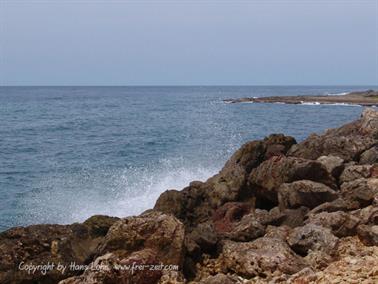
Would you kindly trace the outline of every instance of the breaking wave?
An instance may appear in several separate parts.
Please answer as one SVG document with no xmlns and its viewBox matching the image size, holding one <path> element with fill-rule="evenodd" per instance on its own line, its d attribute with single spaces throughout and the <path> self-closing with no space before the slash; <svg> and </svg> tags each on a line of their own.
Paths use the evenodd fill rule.
<svg viewBox="0 0 378 284">
<path fill-rule="evenodd" d="M 176 189 L 180 190 L 194 180 L 204 181 L 217 172 L 220 167 L 210 167 L 206 165 L 188 164 L 182 158 L 172 160 L 161 160 L 158 165 L 138 168 L 129 168 L 121 170 L 106 170 L 88 171 L 84 170 L 74 174 L 63 173 L 55 176 L 47 177 L 34 188 L 40 189 L 30 193 L 25 204 L 25 215 L 22 219 L 22 224 L 45 223 L 64 223 L 81 222 L 93 215 L 101 214 L 120 217 L 124 217 L 139 214 L 148 209 L 152 208 L 160 194 L 168 189 Z"/>
</svg>

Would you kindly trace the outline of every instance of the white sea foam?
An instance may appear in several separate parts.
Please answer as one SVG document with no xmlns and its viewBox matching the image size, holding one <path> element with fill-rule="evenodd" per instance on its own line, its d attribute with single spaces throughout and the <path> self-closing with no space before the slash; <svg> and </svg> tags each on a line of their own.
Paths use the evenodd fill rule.
<svg viewBox="0 0 378 284">
<path fill-rule="evenodd" d="M 361 105 L 357 104 L 341 103 L 328 103 L 312 102 L 303 102 L 302 100 L 301 105 L 313 105 L 330 106 L 344 106 L 357 107 L 361 107 Z"/>
<path fill-rule="evenodd" d="M 349 94 L 349 92 L 342 92 L 340 93 L 329 93 L 326 95 L 331 96 L 343 96 Z"/>
<path fill-rule="evenodd" d="M 301 101 L 301 104 L 304 105 L 320 105 L 320 103 L 318 102 L 307 102 Z"/>
<path fill-rule="evenodd" d="M 179 159 L 173 160 L 163 160 L 158 165 L 139 168 L 132 168 L 121 170 L 103 170 L 94 172 L 82 171 L 75 174 L 62 174 L 52 177 L 47 177 L 36 186 L 43 189 L 33 193 L 25 200 L 25 209 L 27 213 L 27 220 L 23 220 L 24 223 L 59 223 L 63 224 L 75 222 L 81 222 L 93 215 L 100 214 L 123 217 L 139 214 L 144 211 L 153 207 L 160 194 L 167 189 L 176 189 L 180 190 L 194 180 L 204 181 L 217 172 L 219 167 L 211 167 L 194 164 L 190 165 Z"/>
</svg>

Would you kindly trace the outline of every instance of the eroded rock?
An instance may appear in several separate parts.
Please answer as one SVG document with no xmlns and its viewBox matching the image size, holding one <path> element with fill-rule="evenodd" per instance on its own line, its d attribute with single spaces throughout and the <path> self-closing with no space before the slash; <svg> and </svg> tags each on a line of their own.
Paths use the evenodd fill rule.
<svg viewBox="0 0 378 284">
<path fill-rule="evenodd" d="M 289 183 L 285 183 L 280 186 L 278 190 L 278 199 L 279 205 L 281 209 L 290 208 L 297 208 L 303 206 L 310 208 L 313 208 L 325 202 L 329 202 L 335 200 L 338 196 L 336 192 L 327 186 L 323 184 L 307 180 L 302 180 Z"/>
</svg>

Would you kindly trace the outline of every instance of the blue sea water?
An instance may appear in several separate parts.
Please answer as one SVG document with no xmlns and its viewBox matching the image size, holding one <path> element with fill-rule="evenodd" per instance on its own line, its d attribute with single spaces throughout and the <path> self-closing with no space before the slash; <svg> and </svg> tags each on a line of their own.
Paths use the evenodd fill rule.
<svg viewBox="0 0 378 284">
<path fill-rule="evenodd" d="M 308 95 L 338 93 L 373 88 L 368 86 L 344 87 L 261 87 L 231 87 L 0 87 L 0 230 L 15 226 L 39 223 L 70 223 L 84 220 L 94 214 L 125 216 L 137 214 L 153 206 L 160 193 L 171 188 L 181 189 L 192 180 L 205 180 L 218 171 L 233 152 L 243 143 L 249 140 L 262 138 L 271 133 L 283 133 L 294 136 L 299 141 L 314 132 L 321 132 L 327 128 L 335 127 L 359 117 L 363 107 L 355 106 L 292 105 L 274 104 L 226 104 L 221 100 L 228 98 L 281 95 Z"/>
</svg>

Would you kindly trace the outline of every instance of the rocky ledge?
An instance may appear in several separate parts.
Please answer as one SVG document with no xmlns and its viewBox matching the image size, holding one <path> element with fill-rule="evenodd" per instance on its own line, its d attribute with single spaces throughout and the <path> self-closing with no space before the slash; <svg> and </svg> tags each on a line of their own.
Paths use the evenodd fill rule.
<svg viewBox="0 0 378 284">
<path fill-rule="evenodd" d="M 374 106 L 378 106 L 378 91 L 369 90 L 362 92 L 354 92 L 348 93 L 344 95 L 330 95 L 308 96 L 282 96 L 262 97 L 230 99 L 223 100 L 228 103 L 240 103 L 244 102 L 263 103 L 272 103 L 295 104 L 345 104 L 349 105 Z"/>
<path fill-rule="evenodd" d="M 37 225 L 13 228 L 0 234 L 0 283 L 58 283 L 63 284 L 88 283 L 211 283 L 378 283 L 378 113 L 372 109 L 365 109 L 360 119 L 336 129 L 331 129 L 320 135 L 314 134 L 298 145 L 294 138 L 280 134 L 274 134 L 261 140 L 246 143 L 230 158 L 220 172 L 205 182 L 195 181 L 181 191 L 169 190 L 160 195 L 154 208 L 139 215 L 122 219 L 104 216 L 93 216 L 81 224 L 63 225 Z"/>
</svg>

